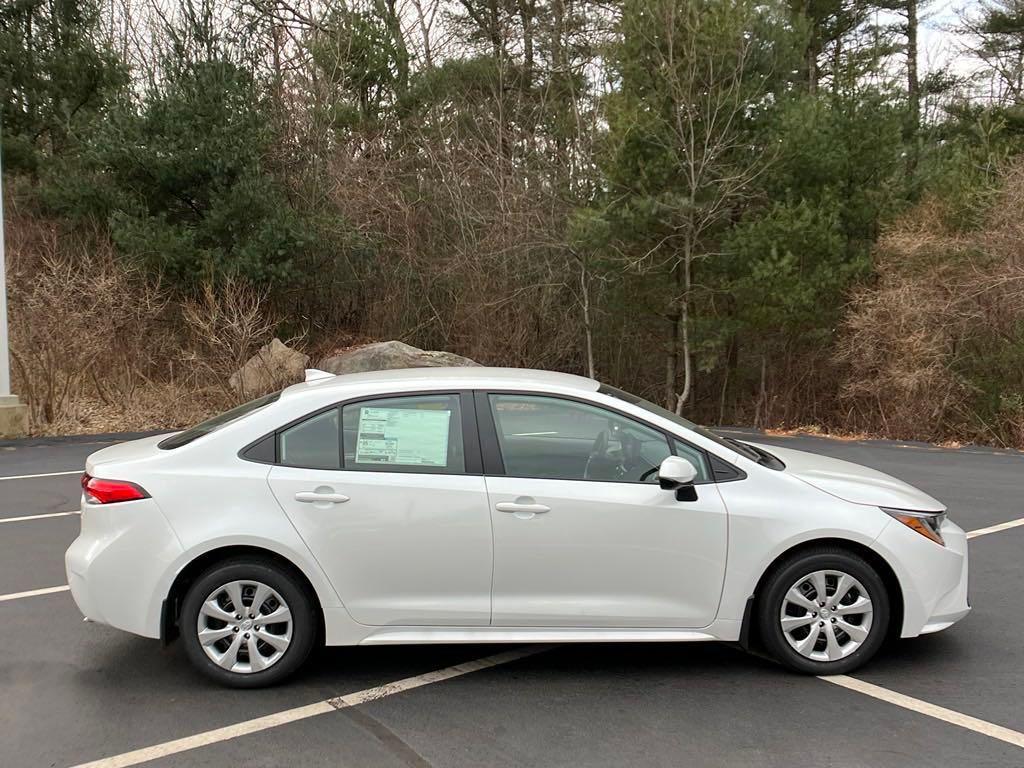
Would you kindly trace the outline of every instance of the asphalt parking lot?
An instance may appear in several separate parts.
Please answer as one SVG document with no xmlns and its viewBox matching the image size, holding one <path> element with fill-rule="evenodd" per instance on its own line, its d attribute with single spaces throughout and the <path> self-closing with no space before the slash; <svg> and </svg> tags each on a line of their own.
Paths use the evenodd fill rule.
<svg viewBox="0 0 1024 768">
<path fill-rule="evenodd" d="M 85 624 L 64 587 L 63 553 L 77 534 L 78 477 L 86 456 L 103 443 L 7 444 L 0 452 L 0 767 L 30 766 L 290 766 L 694 766 L 1024 766 L 1024 526 L 991 527 L 1024 519 L 1024 454 L 975 448 L 952 450 L 888 442 L 847 442 L 808 437 L 762 439 L 870 465 L 913 483 L 948 504 L 951 517 L 974 535 L 970 541 L 972 615 L 946 632 L 894 644 L 851 679 L 825 680 L 792 675 L 771 663 L 722 644 L 399 647 L 325 649 L 294 682 L 270 690 L 240 691 L 221 689 L 193 671 L 177 644 L 168 647 L 94 624 Z"/>
</svg>

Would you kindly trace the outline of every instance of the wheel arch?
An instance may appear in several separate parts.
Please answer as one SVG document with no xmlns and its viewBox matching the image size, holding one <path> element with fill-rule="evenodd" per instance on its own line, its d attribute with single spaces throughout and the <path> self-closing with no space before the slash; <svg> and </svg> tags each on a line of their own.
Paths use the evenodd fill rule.
<svg viewBox="0 0 1024 768">
<path fill-rule="evenodd" d="M 161 606 L 160 629 L 160 639 L 166 646 L 178 636 L 178 622 L 184 597 L 190 587 L 202 573 L 217 564 L 228 560 L 247 557 L 271 562 L 294 577 L 307 593 L 313 607 L 317 623 L 318 639 L 322 641 L 325 635 L 325 612 L 317 591 L 304 571 L 285 556 L 266 548 L 246 544 L 224 545 L 201 553 L 178 571 Z"/>
<path fill-rule="evenodd" d="M 758 603 L 763 594 L 765 585 L 773 573 L 787 560 L 799 554 L 825 546 L 840 548 L 863 558 L 877 571 L 886 589 L 890 602 L 890 623 L 888 629 L 888 638 L 899 638 L 902 629 L 904 614 L 904 597 L 902 587 L 894 569 L 882 555 L 867 545 L 848 539 L 833 537 L 824 537 L 804 541 L 794 545 L 777 555 L 764 570 L 758 580 L 753 592 L 747 599 L 743 615 L 739 643 L 748 650 L 761 650 L 762 646 L 757 629 L 757 613 Z"/>
</svg>

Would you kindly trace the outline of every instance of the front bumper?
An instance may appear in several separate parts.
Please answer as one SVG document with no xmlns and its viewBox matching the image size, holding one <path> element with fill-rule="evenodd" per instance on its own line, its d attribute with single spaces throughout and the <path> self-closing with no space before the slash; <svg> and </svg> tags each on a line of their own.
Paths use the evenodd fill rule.
<svg viewBox="0 0 1024 768">
<path fill-rule="evenodd" d="M 966 534 L 961 528 L 947 519 L 941 530 L 945 546 L 938 545 L 896 521 L 889 523 L 875 542 L 895 571 L 902 589 L 904 614 L 900 637 L 912 637 L 945 629 L 966 616 L 970 610 L 968 595 L 968 555 Z"/>
<path fill-rule="evenodd" d="M 181 545 L 152 498 L 134 501 L 102 505 L 82 503 L 81 533 L 66 552 L 65 561 L 69 587 L 75 602 L 85 618 L 146 637 L 160 637 L 160 611 L 165 594 L 161 593 L 160 586 L 167 570 L 182 553 Z"/>
<path fill-rule="evenodd" d="M 957 552 L 962 553 L 962 563 L 960 575 L 954 587 L 939 599 L 926 623 L 920 630 L 920 634 L 934 633 L 946 629 L 967 615 L 971 610 L 968 589 L 968 555 L 966 534 L 957 526 L 948 522 L 941 531 L 948 546 L 953 546 Z"/>
</svg>

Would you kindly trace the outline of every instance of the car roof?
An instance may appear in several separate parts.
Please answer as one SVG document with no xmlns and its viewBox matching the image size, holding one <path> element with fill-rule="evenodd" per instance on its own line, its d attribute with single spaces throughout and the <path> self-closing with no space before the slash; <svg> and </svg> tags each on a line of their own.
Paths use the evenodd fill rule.
<svg viewBox="0 0 1024 768">
<path fill-rule="evenodd" d="M 456 386 L 468 389 L 482 388 L 541 389 L 547 388 L 591 392 L 596 391 L 600 385 L 596 380 L 567 373 L 533 369 L 472 366 L 458 367 L 431 367 L 383 370 L 346 374 L 298 384 L 288 388 L 286 392 L 338 390 L 353 388 L 368 389 L 375 384 L 385 388 L 407 386 L 413 390 L 436 384 L 443 386 Z"/>
</svg>

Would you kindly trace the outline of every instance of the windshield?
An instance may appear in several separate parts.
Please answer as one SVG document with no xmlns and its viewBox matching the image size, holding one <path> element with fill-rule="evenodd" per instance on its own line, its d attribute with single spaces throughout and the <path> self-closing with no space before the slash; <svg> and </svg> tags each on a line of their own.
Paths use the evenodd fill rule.
<svg viewBox="0 0 1024 768">
<path fill-rule="evenodd" d="M 183 446 L 232 422 L 244 417 L 258 409 L 278 400 L 280 393 L 279 391 L 238 406 L 222 413 L 196 425 L 184 431 L 167 438 L 158 443 L 158 448 L 166 450 L 174 449 Z"/>
<path fill-rule="evenodd" d="M 760 454 L 751 447 L 737 441 L 724 438 L 688 420 L 661 406 L 634 395 L 602 383 L 597 391 L 603 394 L 609 395 L 652 412 L 681 426 L 715 443 L 721 447 L 739 454 L 753 461 L 760 462 L 762 458 Z"/>
</svg>

